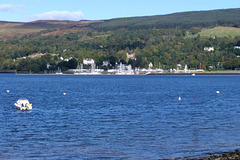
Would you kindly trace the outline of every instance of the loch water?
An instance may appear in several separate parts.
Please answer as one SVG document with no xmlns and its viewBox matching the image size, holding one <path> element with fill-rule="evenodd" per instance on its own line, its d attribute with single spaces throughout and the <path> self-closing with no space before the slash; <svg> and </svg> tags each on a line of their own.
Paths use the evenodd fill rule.
<svg viewBox="0 0 240 160">
<path fill-rule="evenodd" d="M 110 76 L 106 75 L 96 76 L 64 75 L 28 75 L 0 74 L 0 159 L 156 159 L 189 156 L 204 156 L 212 152 L 232 151 L 239 148 L 240 142 L 240 75 L 163 75 L 149 76 L 145 75 L 133 76 Z M 20 98 L 27 98 L 33 105 L 32 111 L 20 111 L 15 109 L 14 104 Z"/>
</svg>

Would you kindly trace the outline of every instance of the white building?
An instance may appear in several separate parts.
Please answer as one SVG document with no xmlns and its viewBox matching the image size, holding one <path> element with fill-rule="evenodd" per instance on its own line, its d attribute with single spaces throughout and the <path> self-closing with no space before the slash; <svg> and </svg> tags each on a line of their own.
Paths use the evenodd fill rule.
<svg viewBox="0 0 240 160">
<path fill-rule="evenodd" d="M 110 64 L 109 61 L 103 61 L 102 67 L 103 66 L 108 66 Z"/>
<path fill-rule="evenodd" d="M 206 51 L 210 52 L 214 51 L 214 47 L 204 47 L 204 51 Z"/>
<path fill-rule="evenodd" d="M 127 53 L 126 54 L 129 59 L 136 59 L 135 54 L 136 53 L 131 54 Z"/>
<path fill-rule="evenodd" d="M 91 65 L 95 63 L 95 60 L 91 59 L 83 59 L 83 64 L 87 65 Z"/>
</svg>

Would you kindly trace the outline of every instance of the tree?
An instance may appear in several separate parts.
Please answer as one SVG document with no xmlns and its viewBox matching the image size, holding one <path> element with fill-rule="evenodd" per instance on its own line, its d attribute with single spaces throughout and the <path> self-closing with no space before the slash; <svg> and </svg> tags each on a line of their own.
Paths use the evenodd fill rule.
<svg viewBox="0 0 240 160">
<path fill-rule="evenodd" d="M 76 69 L 78 64 L 78 62 L 76 58 L 72 58 L 72 59 L 68 61 L 66 67 L 69 69 Z"/>
</svg>

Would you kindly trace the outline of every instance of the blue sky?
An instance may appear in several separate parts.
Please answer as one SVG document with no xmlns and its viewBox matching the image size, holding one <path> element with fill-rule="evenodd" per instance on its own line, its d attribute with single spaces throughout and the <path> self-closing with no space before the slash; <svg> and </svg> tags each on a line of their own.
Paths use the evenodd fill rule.
<svg viewBox="0 0 240 160">
<path fill-rule="evenodd" d="M 10 21 L 25 22 L 37 20 L 44 20 L 48 19 L 59 20 L 99 20 L 115 18 L 128 17 L 158 15 L 170 14 L 170 13 L 190 11 L 210 10 L 217 9 L 240 8 L 240 0 L 0 0 L 0 21 Z"/>
</svg>

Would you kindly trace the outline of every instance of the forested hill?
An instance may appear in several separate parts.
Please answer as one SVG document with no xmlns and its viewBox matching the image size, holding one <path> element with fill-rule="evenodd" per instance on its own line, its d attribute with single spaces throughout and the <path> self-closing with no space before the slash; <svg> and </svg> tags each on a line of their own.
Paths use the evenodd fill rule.
<svg viewBox="0 0 240 160">
<path fill-rule="evenodd" d="M 0 70 L 32 71 L 33 73 L 54 72 L 59 68 L 63 71 L 77 68 L 77 63 L 82 63 L 84 58 L 91 58 L 95 60 L 96 65 L 100 68 L 108 69 L 115 68 L 117 63 L 129 64 L 133 67 L 147 68 L 151 62 L 154 68 L 162 67 L 167 70 L 172 68 L 176 68 L 176 64 L 186 65 L 192 69 L 218 70 L 225 69 L 235 70 L 240 68 L 240 9 L 227 9 L 221 10 L 177 13 L 166 15 L 158 16 L 138 17 L 96 21 L 39 21 L 23 23 L 17 22 L 8 22 L 0 21 Z M 109 65 L 103 67 L 103 62 L 108 62 Z"/>
<path fill-rule="evenodd" d="M 152 16 L 140 17 L 125 18 L 113 19 L 109 20 L 99 23 L 95 23 L 91 25 L 92 28 L 100 31 L 103 30 L 105 31 L 110 30 L 114 30 L 122 28 L 132 29 L 136 29 L 159 28 L 172 28 L 189 29 L 193 27 L 204 27 L 227 26 L 231 26 L 240 27 L 240 9 L 224 9 L 222 10 L 201 11 L 187 12 L 177 13 L 165 15 Z"/>
<path fill-rule="evenodd" d="M 36 34 L 41 35 L 47 33 L 50 35 L 61 35 L 69 33 L 84 32 L 87 28 L 87 32 L 91 31 L 92 29 L 100 32 L 107 31 L 116 31 L 119 29 L 124 28 L 129 30 L 144 29 L 190 29 L 194 27 L 201 28 L 212 28 L 218 26 L 227 26 L 240 28 L 240 9 L 224 9 L 222 10 L 202 11 L 184 12 L 180 13 L 176 13 L 165 15 L 152 16 L 138 17 L 122 18 L 106 20 L 90 21 L 52 21 L 46 20 L 25 23 L 17 22 L 10 22 L 0 21 L 0 38 L 9 38 L 18 37 L 26 35 Z"/>
</svg>

